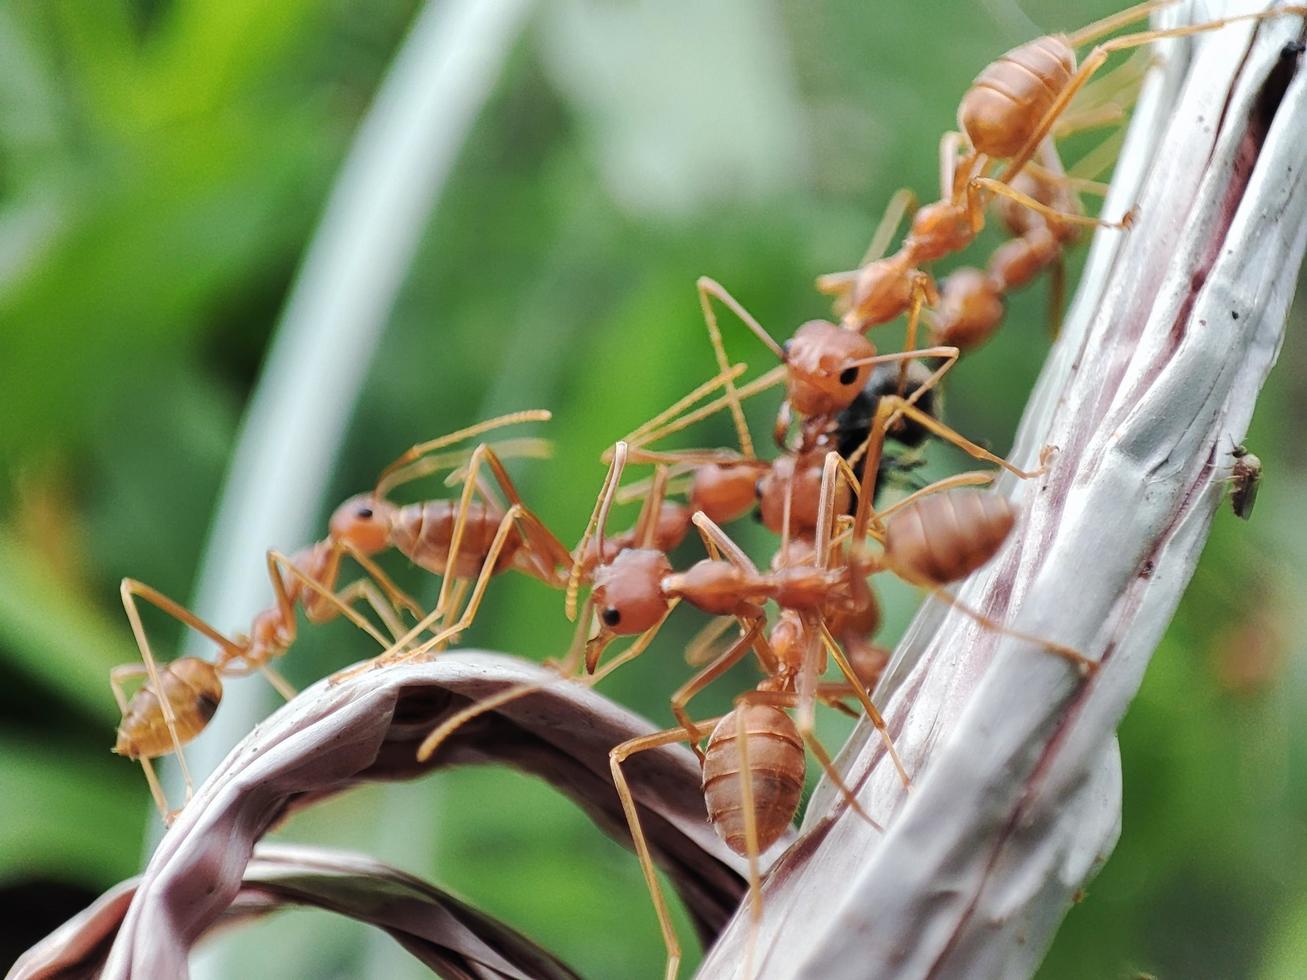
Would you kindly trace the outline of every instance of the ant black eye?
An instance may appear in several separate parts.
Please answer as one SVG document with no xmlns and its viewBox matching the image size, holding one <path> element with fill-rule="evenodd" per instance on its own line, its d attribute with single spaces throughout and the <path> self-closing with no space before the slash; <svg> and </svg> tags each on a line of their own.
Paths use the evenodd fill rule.
<svg viewBox="0 0 1307 980">
<path fill-rule="evenodd" d="M 601 614 L 601 618 L 604 624 L 611 628 L 615 627 L 621 622 L 621 615 L 618 609 L 611 607 L 606 607 Z"/>
<path fill-rule="evenodd" d="M 363 506 L 357 510 L 356 515 L 358 518 L 366 520 L 372 518 L 374 513 L 373 509 L 371 507 Z"/>
<path fill-rule="evenodd" d="M 792 349 L 793 340 L 792 338 L 782 342 L 781 348 L 783 355 L 788 358 Z"/>
<path fill-rule="evenodd" d="M 841 384 L 846 386 L 852 384 L 857 380 L 859 370 L 855 367 L 848 367 L 841 372 L 838 379 Z"/>
</svg>

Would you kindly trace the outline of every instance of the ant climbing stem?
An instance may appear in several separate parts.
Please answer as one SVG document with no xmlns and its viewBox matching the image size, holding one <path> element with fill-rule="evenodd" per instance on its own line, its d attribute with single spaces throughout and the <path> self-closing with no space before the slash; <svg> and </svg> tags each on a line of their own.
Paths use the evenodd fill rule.
<svg viewBox="0 0 1307 980">
<path fill-rule="evenodd" d="M 276 597 L 275 605 L 256 616 L 249 634 L 228 637 L 178 603 L 149 586 L 132 579 L 124 579 L 119 592 L 143 662 L 114 668 L 110 673 L 110 685 L 122 715 L 114 752 L 139 761 L 161 816 L 169 822 L 173 815 L 150 760 L 170 753 L 177 757 L 187 803 L 193 795 L 193 780 L 182 748 L 205 728 L 220 704 L 223 690 L 221 677 L 240 677 L 258 670 L 287 701 L 296 691 L 267 661 L 285 654 L 297 635 L 296 606 L 302 606 L 311 622 L 323 622 L 342 614 L 386 649 L 390 642 L 352 607 L 357 600 L 366 599 L 395 637 L 399 630 L 397 614 L 369 580 L 362 579 L 334 593 L 342 544 L 328 540 L 292 558 L 275 551 L 268 552 L 267 567 Z M 139 598 L 209 639 L 220 648 L 216 662 L 183 656 L 160 666 L 155 658 L 136 603 Z M 144 676 L 147 682 L 129 699 L 125 694 L 124 682 Z M 412 603 L 382 575 L 377 581 L 400 600 Z"/>
<path fill-rule="evenodd" d="M 672 709 L 679 727 L 629 740 L 610 751 L 610 765 L 667 949 L 668 976 L 676 975 L 681 951 L 657 878 L 622 763 L 638 752 L 686 741 L 701 759 L 709 819 L 730 848 L 748 859 L 751 919 L 755 929 L 761 915 L 760 853 L 775 843 L 790 825 L 799 805 L 805 766 L 804 746 L 811 749 L 824 771 L 858 815 L 880 829 L 845 782 L 814 732 L 814 705 L 819 700 L 830 704 L 849 692 L 870 706 L 865 687 L 841 654 L 823 619 L 849 588 L 845 570 L 831 568 L 829 538 L 833 530 L 837 480 L 845 477 L 833 452 L 824 466 L 817 566 L 785 566 L 771 573 L 761 573 L 730 538 L 701 511 L 693 516 L 710 556 L 687 571 L 665 577 L 661 589 L 711 613 L 735 615 L 742 621 L 738 639 L 672 695 Z M 737 696 L 732 712 L 721 718 L 694 722 L 687 713 L 690 700 L 759 646 L 767 620 L 762 602 L 776 600 L 783 612 L 766 645 L 765 676 L 756 689 Z M 817 684 L 828 652 L 833 653 L 849 685 L 836 692 Z M 871 706 L 869 716 L 881 731 L 892 758 L 898 758 L 879 713 Z M 899 765 L 905 787 L 909 778 Z M 795 720 L 784 709 L 794 709 Z"/>
<path fill-rule="evenodd" d="M 1176 0 L 1150 0 L 1091 24 L 1074 33 L 1049 35 L 1013 49 L 984 70 L 969 90 L 959 109 L 959 121 L 979 153 L 1009 161 L 998 182 L 1009 185 L 1028 163 L 1078 93 L 1115 52 L 1132 49 L 1161 39 L 1185 37 L 1216 30 L 1235 23 L 1260 21 L 1279 16 L 1307 14 L 1307 6 L 1291 5 L 1219 18 L 1194 24 L 1136 32 L 1098 43 L 1077 68 L 1075 50 L 1172 4 Z"/>
</svg>

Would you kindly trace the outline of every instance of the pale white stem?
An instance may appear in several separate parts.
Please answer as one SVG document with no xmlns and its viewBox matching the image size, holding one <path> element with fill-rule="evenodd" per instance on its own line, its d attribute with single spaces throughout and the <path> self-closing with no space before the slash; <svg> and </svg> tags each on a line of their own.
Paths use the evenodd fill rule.
<svg viewBox="0 0 1307 980">
<path fill-rule="evenodd" d="M 915 784 L 906 797 L 865 722 L 840 758 L 861 801 L 888 830 L 877 835 L 826 788 L 814 800 L 805 826 L 810 836 L 780 861 L 765 886 L 760 977 L 1019 977 L 1034 974 L 1074 896 L 1112 851 L 1120 826 L 1121 770 L 1114 734 L 1187 583 L 1226 488 L 1230 446 L 1242 438 L 1262 383 L 1276 358 L 1307 241 L 1307 181 L 1302 172 L 1302 134 L 1307 126 L 1307 77 L 1289 43 L 1301 39 L 1304 21 L 1295 15 L 1167 43 L 1145 86 L 1105 209 L 1112 215 L 1138 202 L 1141 220 L 1131 232 L 1098 235 L 1076 303 L 1028 406 L 1014 453 L 1016 463 L 1033 461 L 1044 444 L 1060 447 L 1050 473 L 1036 485 L 1000 484 L 1025 512 L 1005 551 L 958 590 L 963 601 L 1025 633 L 1041 635 L 1103 660 L 1097 676 L 1083 684 L 1065 661 L 1026 643 L 1005 638 L 934 602 L 918 615 L 877 694 Z M 737 976 L 748 935 L 746 914 L 738 915 L 704 963 L 700 977 Z M 1195 22 L 1251 8 L 1233 1 L 1164 11 L 1169 22 Z M 1263 95 L 1277 70 L 1289 83 L 1278 104 Z M 1269 105 L 1275 114 L 1264 139 L 1249 122 Z M 1236 161 L 1256 159 L 1245 187 Z"/>
</svg>

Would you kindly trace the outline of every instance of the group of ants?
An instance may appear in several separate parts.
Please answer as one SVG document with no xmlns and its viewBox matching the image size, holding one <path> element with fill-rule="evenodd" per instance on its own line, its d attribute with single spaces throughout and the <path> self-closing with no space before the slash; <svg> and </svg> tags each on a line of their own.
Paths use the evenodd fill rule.
<svg viewBox="0 0 1307 980">
<path fill-rule="evenodd" d="M 760 917 L 759 856 L 789 828 L 801 801 L 807 747 L 857 816 L 873 823 L 813 733 L 816 703 L 867 715 L 905 787 L 911 782 L 870 694 L 889 657 L 874 641 L 881 613 L 868 577 L 886 571 L 949 602 L 990 629 L 1021 638 L 1065 659 L 1081 678 L 1094 675 L 1096 661 L 1051 640 L 1019 634 L 961 604 L 949 588 L 992 559 L 1012 532 L 1018 513 L 1008 498 L 979 489 L 995 474 L 975 471 L 938 480 L 878 510 L 877 492 L 931 435 L 1026 480 L 1050 466 L 1051 448 L 1033 471 L 1022 470 L 953 431 L 936 416 L 938 384 L 961 354 L 985 342 L 1003 321 L 1005 296 L 1050 269 L 1056 306 L 1060 305 L 1062 253 L 1088 225 L 1128 229 L 1134 214 L 1113 223 L 1083 214 L 1078 194 L 1104 188 L 1060 163 L 1055 139 L 1121 117 L 1124 67 L 1085 87 L 1112 51 L 1305 8 L 1283 8 L 1190 26 L 1126 34 L 1098 44 L 1077 68 L 1075 48 L 1117 31 L 1171 1 L 1151 0 L 1068 35 L 1049 35 L 1015 48 L 983 70 L 961 101 L 958 131 L 940 140 L 941 198 L 916 209 L 910 192 L 896 194 L 857 268 L 817 278 L 818 291 L 833 296 L 837 321 L 811 319 L 781 344 L 718 282 L 701 277 L 697 290 L 718 370 L 716 376 L 617 442 L 605 456 L 609 468 L 581 541 L 571 550 L 523 503 L 502 459 L 539 452 L 541 440 L 524 438 L 466 444 L 497 429 L 550 418 L 548 411 L 515 412 L 412 447 L 383 470 L 373 490 L 350 498 L 334 510 L 326 537 L 292 557 L 270 550 L 266 561 L 276 603 L 255 617 L 247 634 L 226 636 L 165 595 L 138 581 L 125 579 L 120 591 L 143 662 L 114 669 L 110 682 L 122 712 L 115 752 L 140 761 L 164 819 L 173 817 L 150 760 L 175 753 L 191 796 L 182 746 L 202 731 L 220 704 L 223 678 L 262 673 L 288 699 L 296 693 L 270 664 L 295 642 L 299 609 L 311 624 L 345 616 L 376 639 L 385 652 L 332 678 L 337 682 L 375 669 L 437 655 L 470 627 L 492 578 L 511 568 L 561 591 L 577 634 L 555 670 L 588 686 L 643 653 L 679 602 L 715 617 L 693 642 L 688 659 L 705 665 L 670 699 L 676 727 L 626 741 L 610 750 L 611 770 L 667 946 L 669 976 L 675 976 L 681 953 L 621 764 L 634 753 L 686 741 L 700 760 L 708 817 L 729 848 L 748 858 L 754 925 Z M 152 604 L 216 643 L 217 657 L 156 661 L 140 618 L 138 600 Z M 779 360 L 779 366 L 744 385 L 725 351 L 713 301 L 727 307 Z M 722 718 L 693 720 L 687 706 L 700 691 L 752 654 L 764 677 Z M 739 449 L 657 450 L 655 443 L 724 408 L 731 414 Z M 929 264 L 967 249 L 982 229 L 991 203 L 1009 234 L 983 268 L 958 267 L 936 286 Z M 428 614 L 373 561 L 390 549 L 441 578 L 439 596 Z M 785 394 L 772 432 L 780 453 L 769 460 L 756 455 L 742 401 L 783 382 Z M 723 527 L 752 512 L 781 542 L 768 567 L 758 568 Z M 420 761 L 469 718 L 539 689 L 534 683 L 513 686 L 446 719 L 420 746 Z M 458 498 L 392 503 L 394 488 L 447 469 Z M 907 315 L 904 350 L 880 354 L 867 332 Z M 708 556 L 681 571 L 668 558 L 694 528 Z M 1237 457 L 1232 478 L 1250 510 L 1256 457 Z M 608 529 L 613 505 L 642 500 L 635 526 L 617 534 Z M 340 589 L 343 560 L 356 562 L 366 576 Z M 652 466 L 651 476 L 623 487 L 626 467 Z M 884 254 L 906 215 L 911 225 L 896 253 Z M 604 652 L 617 636 L 634 642 L 601 665 Z M 355 607 L 370 606 L 389 637 Z M 839 681 L 827 681 L 828 660 L 838 669 Z M 144 679 L 130 700 L 124 685 Z M 916 346 L 923 323 L 931 344 Z"/>
</svg>

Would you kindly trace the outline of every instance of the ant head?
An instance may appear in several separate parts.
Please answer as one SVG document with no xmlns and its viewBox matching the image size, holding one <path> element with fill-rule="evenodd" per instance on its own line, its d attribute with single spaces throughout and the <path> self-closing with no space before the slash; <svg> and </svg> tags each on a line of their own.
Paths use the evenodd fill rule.
<svg viewBox="0 0 1307 980">
<path fill-rule="evenodd" d="M 330 519 L 329 528 L 330 537 L 333 541 L 351 544 L 361 552 L 370 555 L 383 550 L 388 546 L 395 507 L 387 501 L 372 494 L 361 494 L 350 498 L 338 507 Z"/>
<path fill-rule="evenodd" d="M 661 580 L 673 571 L 664 553 L 653 549 L 632 548 L 622 551 L 610 563 L 595 568 L 591 598 L 604 632 L 619 635 L 632 635 L 644 632 L 656 625 L 668 609 L 668 601 L 661 588 Z"/>
<path fill-rule="evenodd" d="M 871 365 L 855 363 L 876 356 L 875 346 L 861 334 L 822 320 L 813 320 L 803 324 L 784 346 L 787 368 L 787 390 L 789 401 L 794 410 L 805 416 L 834 414 L 847 407 L 861 390 L 871 371 Z"/>
</svg>

